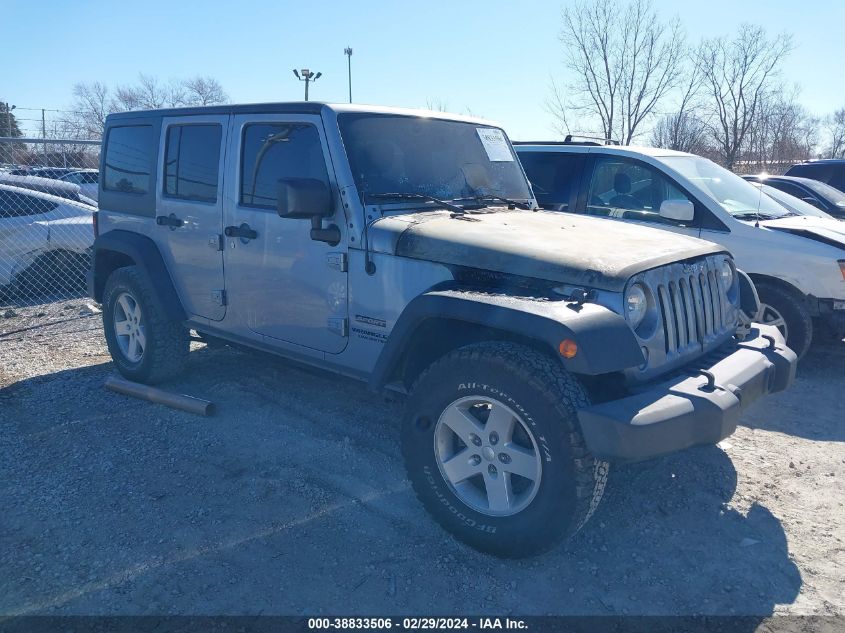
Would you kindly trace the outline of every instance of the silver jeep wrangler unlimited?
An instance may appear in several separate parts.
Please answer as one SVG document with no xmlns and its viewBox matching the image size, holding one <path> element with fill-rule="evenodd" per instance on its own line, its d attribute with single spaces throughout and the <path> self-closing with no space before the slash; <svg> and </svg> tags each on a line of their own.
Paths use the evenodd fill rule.
<svg viewBox="0 0 845 633">
<path fill-rule="evenodd" d="M 372 388 L 407 393 L 401 437 L 408 475 L 421 502 L 447 530 L 474 547 L 503 556 L 524 556 L 544 550 L 578 530 L 598 507 L 611 461 L 643 459 L 722 439 L 733 432 L 742 410 L 761 396 L 785 389 L 794 378 L 796 358 L 775 328 L 749 324 L 741 314 L 756 314 L 756 293 L 748 278 L 736 269 L 730 255 L 712 243 L 655 230 L 540 210 L 505 132 L 486 121 L 433 113 L 305 102 L 129 112 L 109 116 L 105 126 L 90 294 L 103 304 L 104 335 L 117 368 L 128 379 L 155 384 L 185 369 L 191 329 L 204 338 L 269 352 L 367 381 Z"/>
</svg>

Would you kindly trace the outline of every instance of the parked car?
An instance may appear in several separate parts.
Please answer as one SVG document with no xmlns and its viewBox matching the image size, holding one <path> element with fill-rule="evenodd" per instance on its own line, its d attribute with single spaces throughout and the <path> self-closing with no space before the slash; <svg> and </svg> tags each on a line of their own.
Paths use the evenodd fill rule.
<svg viewBox="0 0 845 633">
<path fill-rule="evenodd" d="M 80 266 L 84 265 L 94 239 L 92 222 L 94 207 L 72 200 L 29 189 L 0 184 L 0 287 L 12 285 L 41 258 L 65 256 L 81 260 Z M 58 278 L 62 271 L 56 271 Z"/>
<path fill-rule="evenodd" d="M 734 431 L 741 410 L 765 395 L 789 386 L 797 359 L 775 327 L 748 323 L 741 314 L 758 310 L 753 286 L 721 246 L 690 237 L 539 211 L 505 132 L 487 121 L 441 113 L 309 103 L 236 105 L 113 114 L 106 120 L 90 294 L 103 304 L 105 339 L 118 371 L 131 380 L 153 383 L 176 375 L 186 366 L 190 332 L 300 361 L 407 395 L 401 427 L 402 451 L 410 480 L 423 504 L 446 529 L 474 547 L 510 557 L 539 552 L 581 528 L 602 498 L 610 459 L 641 459 L 720 440 Z"/>
<path fill-rule="evenodd" d="M 0 184 L 28 189 L 56 196 L 91 206 L 96 206 L 96 201 L 88 196 L 84 195 L 82 189 L 79 185 L 69 182 L 60 181 L 55 179 L 32 176 L 25 176 L 6 174 L 0 174 Z"/>
<path fill-rule="evenodd" d="M 827 184 L 810 178 L 785 176 L 764 175 L 746 175 L 742 177 L 750 182 L 763 183 L 773 188 L 780 190 L 817 208 L 838 219 L 845 219 L 845 193 Z"/>
<path fill-rule="evenodd" d="M 59 180 L 75 184 L 79 186 L 83 195 L 95 202 L 98 200 L 98 193 L 99 171 L 95 169 L 85 169 L 76 171 L 61 176 Z"/>
<path fill-rule="evenodd" d="M 787 170 L 785 175 L 790 176 L 807 178 L 819 181 L 830 185 L 841 191 L 845 192 L 845 159 L 820 159 L 816 160 L 810 160 L 794 165 Z"/>
<path fill-rule="evenodd" d="M 777 326 L 800 358 L 809 349 L 815 327 L 840 339 L 845 335 L 845 225 L 835 220 L 796 216 L 746 181 L 705 158 L 664 149 L 610 146 L 596 143 L 517 143 L 516 148 L 541 207 L 655 227 L 676 233 L 712 240 L 722 245 L 735 256 L 738 265 L 753 278 L 763 306 L 758 319 Z"/>
<path fill-rule="evenodd" d="M 754 181 L 746 178 L 751 184 L 759 189 L 766 195 L 773 199 L 790 212 L 796 215 L 799 215 L 832 219 L 836 219 L 835 217 L 823 211 L 817 207 L 780 189 L 777 189 L 768 184 Z"/>
</svg>

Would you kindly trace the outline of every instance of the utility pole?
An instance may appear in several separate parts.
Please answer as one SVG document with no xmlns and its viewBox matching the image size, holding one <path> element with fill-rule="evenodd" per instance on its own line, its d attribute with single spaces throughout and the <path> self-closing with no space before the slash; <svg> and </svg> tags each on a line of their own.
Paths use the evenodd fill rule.
<svg viewBox="0 0 845 633">
<path fill-rule="evenodd" d="M 11 112 L 17 107 L 13 105 L 11 107 L 7 101 L 4 105 L 7 119 L 8 137 L 12 137 L 12 116 Z"/>
<path fill-rule="evenodd" d="M 300 81 L 304 81 L 305 85 L 305 101 L 309 101 L 309 84 L 320 78 L 322 74 L 321 72 L 314 73 L 308 69 L 302 69 L 300 72 L 293 68 L 293 73 Z"/>
<path fill-rule="evenodd" d="M 41 109 L 42 129 L 42 138 L 45 142 L 43 144 L 43 152 L 45 160 L 46 165 L 47 152 L 46 137 L 46 128 L 45 113 L 45 109 Z"/>
<path fill-rule="evenodd" d="M 349 103 L 352 103 L 352 91 L 351 68 L 351 57 L 353 53 L 353 49 L 351 47 L 347 47 L 344 49 L 344 53 L 348 58 L 348 77 L 349 99 Z"/>
</svg>

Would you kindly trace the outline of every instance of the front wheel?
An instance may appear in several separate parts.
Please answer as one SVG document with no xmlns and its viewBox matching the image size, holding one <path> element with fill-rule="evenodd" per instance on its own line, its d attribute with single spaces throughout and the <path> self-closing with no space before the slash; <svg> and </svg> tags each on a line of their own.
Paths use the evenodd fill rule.
<svg viewBox="0 0 845 633">
<path fill-rule="evenodd" d="M 458 349 L 436 362 L 418 378 L 409 396 L 402 432 L 402 448 L 408 474 L 415 491 L 425 507 L 444 528 L 474 548 L 504 557 L 521 557 L 545 551 L 564 538 L 573 535 L 590 517 L 602 497 L 609 466 L 589 456 L 577 422 L 577 410 L 589 403 L 582 386 L 554 359 L 522 345 L 502 342 L 476 344 Z"/>
<path fill-rule="evenodd" d="M 802 297 L 779 286 L 765 282 L 758 282 L 756 286 L 760 301 L 760 309 L 755 320 L 763 324 L 776 326 L 783 336 L 787 345 L 795 352 L 799 359 L 803 357 L 809 349 L 813 338 L 813 324 L 811 316 L 805 305 Z"/>
</svg>

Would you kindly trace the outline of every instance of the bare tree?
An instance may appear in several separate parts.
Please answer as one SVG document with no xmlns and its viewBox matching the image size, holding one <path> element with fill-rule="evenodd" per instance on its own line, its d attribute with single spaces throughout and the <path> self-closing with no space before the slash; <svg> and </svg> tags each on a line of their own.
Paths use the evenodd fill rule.
<svg viewBox="0 0 845 633">
<path fill-rule="evenodd" d="M 757 171 L 764 170 L 770 173 L 781 173 L 786 166 L 811 157 L 817 142 L 819 122 L 797 100 L 798 88 L 789 91 L 778 84 L 761 97 L 759 106 L 748 132 L 743 148 L 741 165 L 736 166 L 737 171 Z"/>
<path fill-rule="evenodd" d="M 186 105 L 198 105 L 203 106 L 224 103 L 228 101 L 228 96 L 218 81 L 211 77 L 196 76 L 181 83 L 184 93 L 182 99 Z"/>
<path fill-rule="evenodd" d="M 707 153 L 707 125 L 702 116 L 701 107 L 699 96 L 701 90 L 703 77 L 694 60 L 690 60 L 689 68 L 680 93 L 680 100 L 676 111 L 665 115 L 659 120 L 652 131 L 651 142 L 652 146 L 697 154 Z"/>
<path fill-rule="evenodd" d="M 75 100 L 74 108 L 78 122 L 78 127 L 84 131 L 87 137 L 93 139 L 100 138 L 107 114 L 113 111 L 108 86 L 99 82 L 92 83 L 79 83 L 74 86 L 73 93 Z"/>
<path fill-rule="evenodd" d="M 845 158 L 845 107 L 836 111 L 830 116 L 826 118 L 825 123 L 826 132 L 829 138 L 825 154 L 826 158 Z"/>
<path fill-rule="evenodd" d="M 153 76 L 141 74 L 136 84 L 118 86 L 113 90 L 99 82 L 75 84 L 73 93 L 75 98 L 74 108 L 76 120 L 71 122 L 81 131 L 79 135 L 89 138 L 99 138 L 107 115 L 111 113 L 131 110 L 198 105 L 210 105 L 227 102 L 228 97 L 218 81 L 210 77 L 199 76 L 185 80 L 172 80 L 164 84 Z"/>
<path fill-rule="evenodd" d="M 563 9 L 563 29 L 560 36 L 565 52 L 565 65 L 574 77 L 565 88 L 565 99 L 556 88 L 547 106 L 557 120 L 559 129 L 572 127 L 567 117 L 575 117 L 600 124 L 604 137 L 617 139 L 628 145 L 637 135 L 642 126 L 655 112 L 659 104 L 680 81 L 684 51 L 684 35 L 678 20 L 662 21 L 649 0 L 631 0 L 621 7 L 613 0 L 585 0 Z"/>
<path fill-rule="evenodd" d="M 687 111 L 680 111 L 675 113 L 665 115 L 660 119 L 652 130 L 650 142 L 652 146 L 700 155 L 709 154 L 708 134 L 709 130 L 707 124 L 693 112 Z"/>
<path fill-rule="evenodd" d="M 739 158 L 750 129 L 754 123 L 762 102 L 777 76 L 779 63 L 793 49 L 791 36 L 782 34 L 772 39 L 767 38 L 764 28 L 744 23 L 732 39 L 718 38 L 702 41 L 697 53 L 697 59 L 708 93 L 709 108 L 712 116 L 711 132 L 719 155 L 726 167 L 733 169 Z"/>
<path fill-rule="evenodd" d="M 448 112 L 449 110 L 448 102 L 444 100 L 439 98 L 435 99 L 428 98 L 426 101 L 426 109 L 433 111 L 444 112 Z"/>
</svg>

